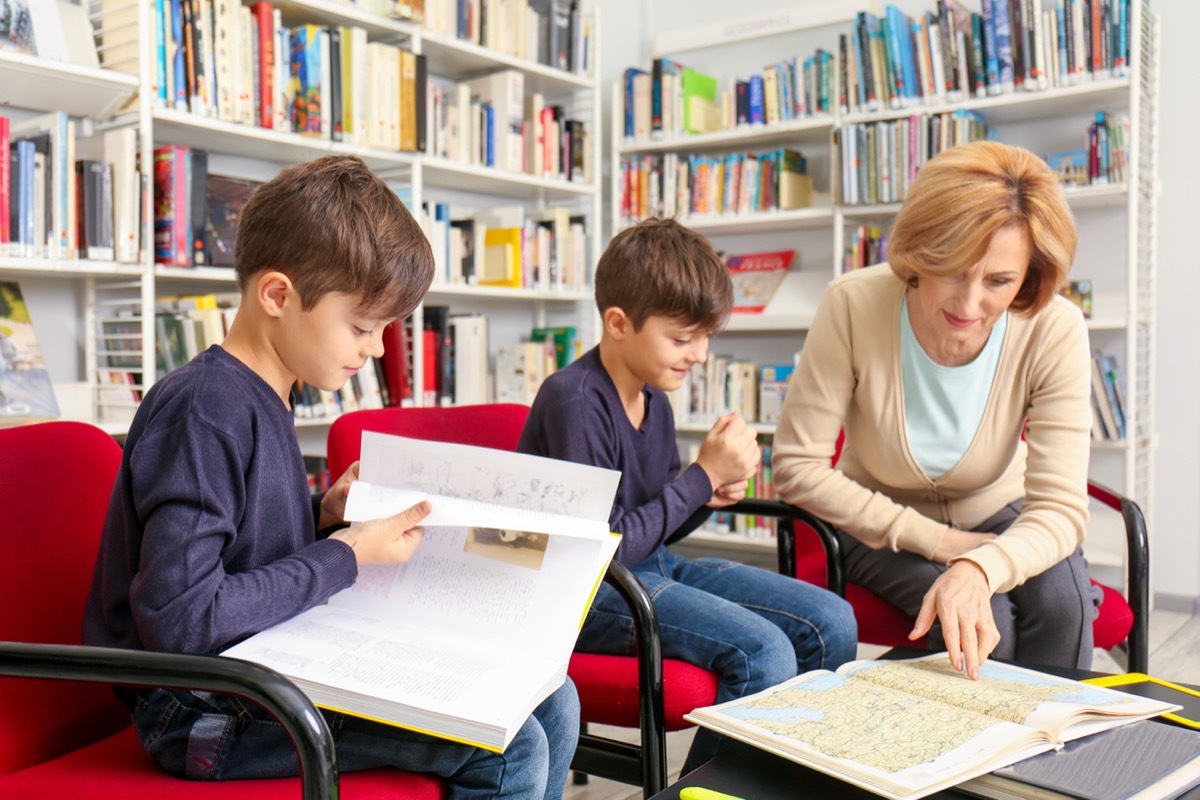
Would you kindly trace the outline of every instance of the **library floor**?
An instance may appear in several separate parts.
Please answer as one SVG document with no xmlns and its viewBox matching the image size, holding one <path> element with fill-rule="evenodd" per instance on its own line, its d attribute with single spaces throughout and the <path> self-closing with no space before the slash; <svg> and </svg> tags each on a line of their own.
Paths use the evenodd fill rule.
<svg viewBox="0 0 1200 800">
<path fill-rule="evenodd" d="M 1150 619 L 1150 673 L 1177 682 L 1200 685 L 1200 617 L 1162 611 L 1152 611 Z M 641 792 L 635 787 L 591 777 L 585 786 L 567 785 L 563 800 L 640 800 Z M 694 729 L 668 734 L 668 762 L 671 780 L 675 780 L 685 757 Z M 1096 671 L 1117 673 L 1123 671 L 1116 660 L 1105 651 L 1097 650 L 1093 666 Z M 636 740 L 636 732 L 627 729 L 603 728 L 602 732 L 609 735 Z M 873 658 L 885 649 L 866 645 L 859 645 L 859 658 Z"/>
</svg>

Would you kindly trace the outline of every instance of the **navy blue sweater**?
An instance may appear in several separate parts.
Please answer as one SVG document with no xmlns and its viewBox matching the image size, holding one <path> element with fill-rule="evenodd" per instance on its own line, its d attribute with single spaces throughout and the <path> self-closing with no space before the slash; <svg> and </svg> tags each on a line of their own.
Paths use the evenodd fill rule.
<svg viewBox="0 0 1200 800">
<path fill-rule="evenodd" d="M 317 538 L 320 497 L 310 495 L 291 412 L 262 378 L 216 345 L 160 380 L 148 391 L 130 427 L 109 508 L 84 620 L 84 640 L 86 644 L 187 653 L 212 653 L 313 606 L 354 582 L 358 572 L 352 549 L 340 541 Z"/>
<path fill-rule="evenodd" d="M 618 470 L 622 473 L 609 526 L 624 536 L 615 557 L 625 566 L 636 567 L 660 546 L 679 540 L 697 528 L 712 511 L 706 507 L 714 490 L 705 471 L 694 463 L 681 474 L 673 415 L 667 395 L 651 386 L 643 390 L 647 412 L 640 430 L 633 427 L 625 411 L 616 388 L 600 360 L 598 348 L 594 348 L 573 363 L 549 377 L 539 390 L 517 447 L 522 452 Z"/>
</svg>

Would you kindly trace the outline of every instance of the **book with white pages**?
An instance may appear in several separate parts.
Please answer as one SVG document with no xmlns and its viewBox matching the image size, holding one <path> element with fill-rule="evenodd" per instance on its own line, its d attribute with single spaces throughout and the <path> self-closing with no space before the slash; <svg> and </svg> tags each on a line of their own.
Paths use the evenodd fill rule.
<svg viewBox="0 0 1200 800">
<path fill-rule="evenodd" d="M 432 510 L 422 522 L 425 536 L 408 563 L 361 568 L 356 583 L 325 603 L 251 637 L 223 653 L 274 668 L 297 684 L 318 706 L 501 752 L 537 706 L 564 683 L 567 665 L 582 622 L 620 539 L 607 525 L 620 474 L 612 470 L 503 451 L 364 432 L 358 481 L 352 484 L 346 507 L 347 521 L 364 521 L 396 514 L 426 499 Z"/>
</svg>

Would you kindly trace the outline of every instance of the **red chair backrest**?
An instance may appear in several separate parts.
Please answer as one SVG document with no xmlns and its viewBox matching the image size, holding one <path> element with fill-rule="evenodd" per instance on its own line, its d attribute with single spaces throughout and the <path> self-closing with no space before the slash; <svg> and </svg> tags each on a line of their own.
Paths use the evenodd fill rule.
<svg viewBox="0 0 1200 800">
<path fill-rule="evenodd" d="M 336 480 L 360 456 L 362 432 L 367 431 L 380 432 L 426 440 L 481 446 L 500 450 L 515 451 L 530 408 L 520 404 L 482 404 L 450 407 L 392 408 L 357 411 L 340 416 L 331 425 L 327 440 L 327 458 L 331 479 Z"/>
<path fill-rule="evenodd" d="M 81 644 L 83 608 L 94 568 L 104 520 L 122 451 L 112 437 L 94 426 L 76 422 L 49 422 L 0 430 L 0 486 L 4 487 L 3 529 L 0 533 L 0 609 L 0 640 L 38 643 Z M 114 732 L 130 721 L 107 685 L 4 678 L 0 683 L 0 774 L 54 757 Z"/>
</svg>

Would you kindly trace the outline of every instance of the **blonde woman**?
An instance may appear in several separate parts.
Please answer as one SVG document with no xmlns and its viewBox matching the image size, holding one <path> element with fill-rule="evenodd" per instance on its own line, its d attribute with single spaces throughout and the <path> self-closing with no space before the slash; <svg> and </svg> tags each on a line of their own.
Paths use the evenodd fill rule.
<svg viewBox="0 0 1200 800">
<path fill-rule="evenodd" d="M 1076 226 L 1055 177 L 1041 159 L 1026 150 L 993 142 L 978 142 L 946 150 L 922 167 L 895 222 L 886 263 L 833 280 L 822 299 L 786 397 L 774 442 L 773 468 L 777 495 L 838 525 L 847 553 L 847 576 L 916 617 L 911 639 L 930 633 L 930 646 L 944 644 L 954 664 L 974 677 L 988 655 L 1043 664 L 1088 668 L 1092 657 L 1092 625 L 1100 595 L 1090 585 L 1080 547 L 1085 533 L 1091 419 L 1089 338 L 1080 312 L 1057 294 L 1075 258 Z M 830 465 L 840 431 L 845 431 L 845 445 L 836 469 Z"/>
</svg>

